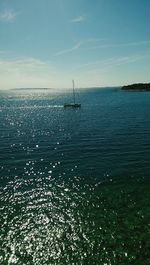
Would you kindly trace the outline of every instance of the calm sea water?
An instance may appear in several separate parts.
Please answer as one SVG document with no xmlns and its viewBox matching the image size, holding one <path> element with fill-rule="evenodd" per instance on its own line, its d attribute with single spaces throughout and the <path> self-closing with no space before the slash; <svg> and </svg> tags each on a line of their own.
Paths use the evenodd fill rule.
<svg viewBox="0 0 150 265">
<path fill-rule="evenodd" d="M 139 265 L 148 265 L 149 231 L 149 222 L 150 216 L 149 205 L 150 193 L 149 188 L 150 162 L 150 92 L 122 92 L 119 88 L 107 89 L 92 89 L 78 90 L 77 98 L 82 104 L 81 109 L 63 109 L 63 103 L 72 101 L 70 91 L 38 90 L 0 91 L 0 179 L 1 183 L 0 190 L 0 264 L 35 265 L 67 264 L 88 265 L 120 265 L 134 264 Z"/>
</svg>

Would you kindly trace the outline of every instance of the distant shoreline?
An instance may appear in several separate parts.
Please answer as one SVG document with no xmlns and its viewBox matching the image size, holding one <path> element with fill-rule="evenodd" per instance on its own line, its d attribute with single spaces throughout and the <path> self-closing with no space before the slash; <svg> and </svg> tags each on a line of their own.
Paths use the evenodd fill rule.
<svg viewBox="0 0 150 265">
<path fill-rule="evenodd" d="M 13 88 L 10 90 L 47 90 L 52 88 Z"/>
<path fill-rule="evenodd" d="M 150 91 L 150 83 L 134 83 L 136 84 L 126 85 L 121 87 L 122 90 L 129 91 Z"/>
</svg>

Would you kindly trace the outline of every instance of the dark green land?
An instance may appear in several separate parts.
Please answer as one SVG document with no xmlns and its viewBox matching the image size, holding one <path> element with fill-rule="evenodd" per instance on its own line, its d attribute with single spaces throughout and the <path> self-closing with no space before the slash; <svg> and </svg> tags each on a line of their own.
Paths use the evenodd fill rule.
<svg viewBox="0 0 150 265">
<path fill-rule="evenodd" d="M 136 83 L 138 84 L 133 84 L 124 86 L 121 88 L 122 90 L 133 91 L 150 91 L 150 83 Z"/>
</svg>

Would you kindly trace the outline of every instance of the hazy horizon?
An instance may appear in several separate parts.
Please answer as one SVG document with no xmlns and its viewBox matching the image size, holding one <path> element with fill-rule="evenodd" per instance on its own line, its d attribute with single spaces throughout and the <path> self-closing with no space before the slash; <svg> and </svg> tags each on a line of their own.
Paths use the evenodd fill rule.
<svg viewBox="0 0 150 265">
<path fill-rule="evenodd" d="M 54 89 L 63 90 L 68 90 L 72 89 L 71 84 L 70 87 L 20 87 L 6 88 L 4 89 L 0 88 L 0 91 L 7 90 L 7 91 L 12 90 L 10 91 L 15 90 L 56 90 Z M 114 86 L 95 86 L 79 87 L 79 86 L 75 88 L 80 90 L 85 89 L 94 89 L 92 88 L 102 89 L 109 88 L 107 89 L 112 88 L 120 88 L 123 86 L 116 85 Z"/>
</svg>

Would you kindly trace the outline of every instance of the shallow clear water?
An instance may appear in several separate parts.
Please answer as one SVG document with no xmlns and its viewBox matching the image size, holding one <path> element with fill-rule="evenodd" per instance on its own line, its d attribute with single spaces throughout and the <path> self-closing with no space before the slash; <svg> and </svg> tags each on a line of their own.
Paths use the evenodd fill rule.
<svg viewBox="0 0 150 265">
<path fill-rule="evenodd" d="M 71 95 L 69 91 L 37 90 L 0 91 L 0 178 L 1 182 L 0 193 L 0 222 L 1 226 L 0 239 L 0 264 L 31 264 L 35 265 L 46 264 L 97 264 L 107 265 L 114 264 L 148 264 L 149 230 L 149 179 L 150 167 L 149 163 L 150 155 L 150 92 L 122 92 L 118 88 L 108 89 L 93 89 L 80 90 L 77 96 L 82 105 L 81 109 L 63 109 L 63 103 L 71 100 Z"/>
</svg>

